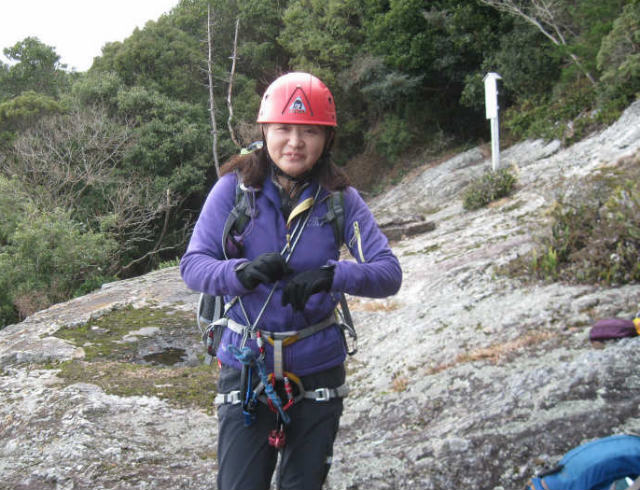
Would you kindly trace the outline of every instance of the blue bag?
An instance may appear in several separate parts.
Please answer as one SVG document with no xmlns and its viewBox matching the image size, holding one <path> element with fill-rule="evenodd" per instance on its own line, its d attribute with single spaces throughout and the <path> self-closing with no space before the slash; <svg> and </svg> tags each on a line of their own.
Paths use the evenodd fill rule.
<svg viewBox="0 0 640 490">
<path fill-rule="evenodd" d="M 589 442 L 575 448 L 566 453 L 560 461 L 557 467 L 531 479 L 527 486 L 527 490 L 610 490 L 627 489 L 640 476 L 640 436 L 630 435 L 614 435 Z"/>
</svg>

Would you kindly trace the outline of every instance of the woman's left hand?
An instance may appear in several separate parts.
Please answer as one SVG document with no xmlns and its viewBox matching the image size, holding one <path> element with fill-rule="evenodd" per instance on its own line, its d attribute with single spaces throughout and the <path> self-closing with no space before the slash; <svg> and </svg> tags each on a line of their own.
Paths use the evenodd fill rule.
<svg viewBox="0 0 640 490">
<path fill-rule="evenodd" d="M 334 272 L 333 267 L 323 267 L 302 272 L 293 277 L 287 284 L 284 289 L 282 299 L 282 305 L 291 304 L 295 310 L 303 310 L 310 296 L 323 291 L 329 291 L 333 282 L 333 276 Z"/>
</svg>

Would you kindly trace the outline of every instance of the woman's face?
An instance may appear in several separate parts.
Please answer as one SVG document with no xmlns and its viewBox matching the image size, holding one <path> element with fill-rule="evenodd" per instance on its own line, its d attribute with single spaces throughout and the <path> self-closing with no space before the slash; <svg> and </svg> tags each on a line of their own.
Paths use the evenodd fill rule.
<svg viewBox="0 0 640 490">
<path fill-rule="evenodd" d="M 325 146 L 326 134 L 324 127 L 315 125 L 283 124 L 274 123 L 265 125 L 265 134 L 267 149 L 272 160 L 284 173 L 292 177 L 297 177 L 312 169 L 322 154 Z"/>
</svg>

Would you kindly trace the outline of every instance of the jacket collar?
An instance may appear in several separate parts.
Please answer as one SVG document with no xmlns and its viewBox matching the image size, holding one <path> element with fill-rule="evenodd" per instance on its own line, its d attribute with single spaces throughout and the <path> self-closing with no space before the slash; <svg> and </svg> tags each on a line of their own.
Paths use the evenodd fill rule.
<svg viewBox="0 0 640 490">
<path fill-rule="evenodd" d="M 279 210 L 281 206 L 281 202 L 279 190 L 269 175 L 264 181 L 262 190 L 264 194 Z M 298 203 L 310 197 L 314 197 L 317 191 L 319 184 L 316 180 L 311 180 L 308 186 L 305 187 L 297 200 Z M 328 192 L 323 189 L 320 192 L 318 199 L 321 201 Z"/>
</svg>

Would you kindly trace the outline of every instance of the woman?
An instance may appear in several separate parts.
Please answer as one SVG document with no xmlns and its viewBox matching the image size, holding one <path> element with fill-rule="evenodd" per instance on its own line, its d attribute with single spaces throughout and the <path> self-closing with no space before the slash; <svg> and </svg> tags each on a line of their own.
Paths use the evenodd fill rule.
<svg viewBox="0 0 640 490">
<path fill-rule="evenodd" d="M 225 297 L 228 318 L 217 353 L 220 370 L 218 385 L 218 486 L 220 490 L 268 490 L 280 451 L 279 488 L 301 490 L 321 488 L 331 464 L 332 450 L 346 393 L 344 362 L 347 354 L 343 334 L 334 314 L 339 292 L 379 298 L 397 293 L 403 273 L 366 204 L 350 185 L 345 173 L 330 162 L 329 156 L 337 123 L 333 95 L 319 79 L 307 73 L 289 73 L 272 82 L 263 96 L 257 122 L 262 124 L 264 146 L 252 153 L 235 157 L 223 167 L 222 175 L 205 202 L 181 265 L 182 278 L 191 289 Z M 343 196 L 344 227 L 342 238 L 357 261 L 339 261 L 339 248 L 329 216 L 329 195 L 338 192 Z M 225 223 L 237 202 L 240 189 L 240 199 L 246 199 L 250 219 L 244 228 L 223 243 Z"/>
</svg>

